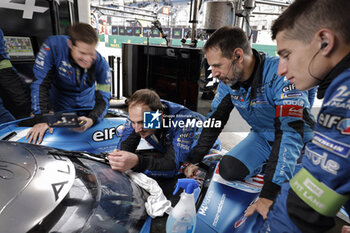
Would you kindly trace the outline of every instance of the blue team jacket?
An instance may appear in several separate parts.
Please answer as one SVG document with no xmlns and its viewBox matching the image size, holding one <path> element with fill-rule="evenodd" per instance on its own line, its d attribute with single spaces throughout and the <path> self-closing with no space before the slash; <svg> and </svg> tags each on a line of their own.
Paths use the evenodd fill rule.
<svg viewBox="0 0 350 233">
<path fill-rule="evenodd" d="M 313 100 L 315 89 L 310 92 L 296 90 L 294 85 L 284 78 L 277 75 L 279 57 L 271 57 L 253 50 L 257 64 L 250 80 L 251 82 L 244 87 L 244 84 L 237 84 L 231 87 L 222 82 L 219 83 L 216 95 L 212 103 L 212 109 L 206 118 L 213 118 L 221 120 L 225 126 L 233 108 L 236 107 L 240 114 L 246 121 L 251 126 L 251 130 L 257 133 L 272 145 L 272 149 L 267 164 L 264 178 L 265 182 L 264 189 L 270 182 L 280 185 L 284 182 L 292 177 L 296 162 L 305 143 L 311 140 L 312 132 L 313 118 L 310 113 L 310 104 L 309 99 Z M 199 162 L 207 149 L 212 145 L 213 141 L 220 133 L 222 129 L 203 129 L 198 142 L 191 153 L 192 162 Z"/>
<path fill-rule="evenodd" d="M 110 95 L 110 88 L 111 76 L 108 64 L 102 56 L 97 51 L 97 58 L 90 69 L 85 70 L 79 67 L 70 56 L 69 46 L 67 42 L 69 38 L 66 36 L 50 36 L 43 44 L 38 54 L 33 68 L 33 72 L 35 76 L 35 80 L 31 86 L 32 109 L 34 114 L 40 114 L 48 112 L 50 110 L 59 111 L 63 110 L 84 108 L 93 109 L 89 114 L 88 117 L 92 118 L 94 122 L 98 122 L 106 115 L 109 104 Z"/>
</svg>

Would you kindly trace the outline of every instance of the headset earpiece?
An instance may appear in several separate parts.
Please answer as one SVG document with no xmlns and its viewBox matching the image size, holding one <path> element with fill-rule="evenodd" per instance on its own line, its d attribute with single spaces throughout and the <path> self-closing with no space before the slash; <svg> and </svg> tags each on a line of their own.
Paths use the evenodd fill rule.
<svg viewBox="0 0 350 233">
<path fill-rule="evenodd" d="M 240 55 L 237 55 L 236 58 L 237 60 L 240 59 Z"/>
<path fill-rule="evenodd" d="M 326 42 L 322 42 L 320 50 L 321 49 L 322 49 L 328 46 L 328 43 Z"/>
</svg>

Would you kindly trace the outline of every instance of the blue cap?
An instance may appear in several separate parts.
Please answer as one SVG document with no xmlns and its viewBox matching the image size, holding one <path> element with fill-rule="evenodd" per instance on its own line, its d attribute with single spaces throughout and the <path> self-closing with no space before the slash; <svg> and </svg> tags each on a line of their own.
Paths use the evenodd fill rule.
<svg viewBox="0 0 350 233">
<path fill-rule="evenodd" d="M 174 196 L 177 193 L 180 188 L 184 188 L 186 193 L 188 194 L 192 194 L 195 189 L 198 188 L 198 184 L 196 180 L 194 179 L 182 178 L 184 179 L 178 179 L 177 183 L 176 188 L 173 194 Z"/>
</svg>

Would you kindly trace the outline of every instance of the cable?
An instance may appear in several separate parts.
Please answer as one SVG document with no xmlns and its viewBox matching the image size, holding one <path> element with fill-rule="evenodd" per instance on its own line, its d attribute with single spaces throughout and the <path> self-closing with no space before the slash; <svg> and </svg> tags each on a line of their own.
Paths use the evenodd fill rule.
<svg viewBox="0 0 350 233">
<path fill-rule="evenodd" d="M 308 72 L 311 77 L 319 81 L 320 82 L 324 81 L 323 80 L 313 75 L 312 76 L 311 69 L 311 65 L 315 58 L 323 48 L 322 46 L 314 55 L 311 60 L 308 66 Z"/>
</svg>

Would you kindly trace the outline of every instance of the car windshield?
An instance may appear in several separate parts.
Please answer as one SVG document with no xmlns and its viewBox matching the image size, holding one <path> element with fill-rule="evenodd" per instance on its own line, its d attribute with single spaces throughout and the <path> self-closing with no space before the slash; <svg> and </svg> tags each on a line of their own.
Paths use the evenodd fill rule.
<svg viewBox="0 0 350 233">
<path fill-rule="evenodd" d="M 114 171 L 104 164 L 85 159 L 72 158 L 76 171 L 76 177 L 73 186 L 63 201 L 55 208 L 56 209 L 28 233 L 49 232 L 139 232 L 146 218 L 146 213 L 144 205 L 146 197 L 144 191 L 136 185 L 126 176 Z"/>
<path fill-rule="evenodd" d="M 0 185 L 1 190 L 0 195 L 0 223 L 2 232 L 65 232 L 139 232 L 147 216 L 145 208 L 146 193 L 127 176 L 111 169 L 108 164 L 79 156 L 73 156 L 65 157 L 51 152 L 60 150 L 52 148 L 24 143 L 0 141 L 0 177 L 2 181 Z"/>
</svg>

